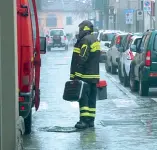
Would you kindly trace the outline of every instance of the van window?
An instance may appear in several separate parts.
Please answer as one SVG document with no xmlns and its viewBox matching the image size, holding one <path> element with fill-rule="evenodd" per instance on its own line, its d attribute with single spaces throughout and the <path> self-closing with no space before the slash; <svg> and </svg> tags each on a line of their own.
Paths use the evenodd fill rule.
<svg viewBox="0 0 157 150">
<path fill-rule="evenodd" d="M 135 47 L 139 47 L 140 41 L 141 43 L 141 38 L 137 38 L 134 42 L 133 44 L 137 46 Z"/>
<path fill-rule="evenodd" d="M 141 53 L 144 49 L 144 45 L 146 37 L 146 35 L 144 36 L 143 37 L 140 43 L 140 47 Z"/>
<path fill-rule="evenodd" d="M 64 36 L 64 34 L 62 30 L 51 30 L 50 32 L 50 36 L 59 35 L 60 36 Z"/>
<path fill-rule="evenodd" d="M 36 38 L 36 24 L 35 20 L 34 11 L 33 7 L 32 0 L 27 1 L 29 2 L 30 10 L 31 15 L 32 25 L 33 31 L 32 29 L 34 41 L 34 46 L 35 48 Z"/>
</svg>

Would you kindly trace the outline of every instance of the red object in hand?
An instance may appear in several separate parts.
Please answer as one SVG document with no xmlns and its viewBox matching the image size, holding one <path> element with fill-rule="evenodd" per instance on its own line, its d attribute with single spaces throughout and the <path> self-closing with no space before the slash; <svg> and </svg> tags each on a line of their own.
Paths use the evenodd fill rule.
<svg viewBox="0 0 157 150">
<path fill-rule="evenodd" d="M 97 82 L 97 88 L 106 87 L 107 86 L 107 82 L 104 80 L 101 81 L 100 80 L 98 84 Z"/>
</svg>

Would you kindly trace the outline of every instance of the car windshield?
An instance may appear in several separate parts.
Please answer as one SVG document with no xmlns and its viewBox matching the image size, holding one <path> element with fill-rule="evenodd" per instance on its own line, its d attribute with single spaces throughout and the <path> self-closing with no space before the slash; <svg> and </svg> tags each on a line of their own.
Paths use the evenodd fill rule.
<svg viewBox="0 0 157 150">
<path fill-rule="evenodd" d="M 102 41 L 112 41 L 112 40 L 115 35 L 114 33 L 106 33 L 108 34 L 103 34 L 102 37 Z"/>
<path fill-rule="evenodd" d="M 64 34 L 62 30 L 51 30 L 50 32 L 50 36 L 59 35 L 59 36 L 63 36 Z"/>
</svg>

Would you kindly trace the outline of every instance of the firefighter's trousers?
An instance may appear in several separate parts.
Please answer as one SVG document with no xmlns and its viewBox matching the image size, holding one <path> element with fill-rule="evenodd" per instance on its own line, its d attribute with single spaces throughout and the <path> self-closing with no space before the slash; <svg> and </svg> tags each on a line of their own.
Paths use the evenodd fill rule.
<svg viewBox="0 0 157 150">
<path fill-rule="evenodd" d="M 79 102 L 80 110 L 80 120 L 83 120 L 87 121 L 85 120 L 93 121 L 95 120 L 96 112 L 96 100 L 97 92 L 97 88 L 95 83 L 88 83 L 89 85 L 89 92 L 85 94 L 83 98 L 79 100 L 81 101 Z"/>
</svg>

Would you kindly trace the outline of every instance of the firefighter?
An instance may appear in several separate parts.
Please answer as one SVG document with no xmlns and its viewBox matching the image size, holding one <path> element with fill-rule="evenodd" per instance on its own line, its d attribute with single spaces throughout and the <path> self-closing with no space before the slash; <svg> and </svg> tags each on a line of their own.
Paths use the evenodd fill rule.
<svg viewBox="0 0 157 150">
<path fill-rule="evenodd" d="M 84 129 L 88 127 L 94 127 L 94 123 L 96 112 L 96 101 L 97 89 L 96 85 L 99 81 L 100 76 L 99 73 L 99 67 L 100 47 L 100 43 L 94 35 L 93 33 L 92 35 L 93 29 L 93 25 L 90 21 L 86 20 L 79 24 L 79 32 L 76 44 L 74 46 L 73 54 L 71 64 L 71 70 L 70 79 L 73 80 L 81 80 L 89 84 L 89 92 L 86 92 L 86 93 L 83 98 L 79 101 L 80 113 L 80 118 L 79 122 L 76 123 L 75 128 L 80 129 Z"/>
</svg>

